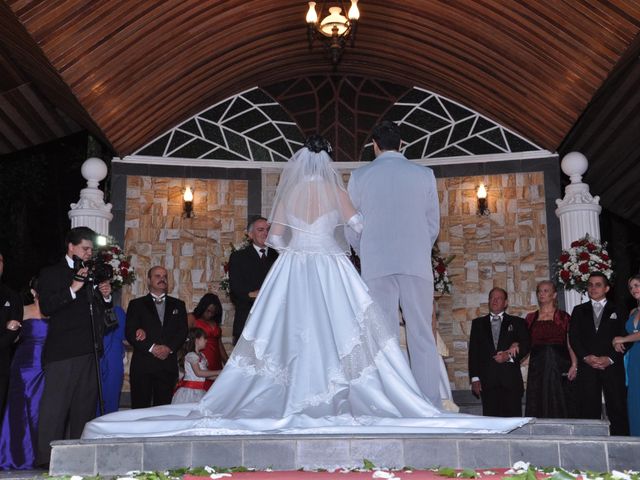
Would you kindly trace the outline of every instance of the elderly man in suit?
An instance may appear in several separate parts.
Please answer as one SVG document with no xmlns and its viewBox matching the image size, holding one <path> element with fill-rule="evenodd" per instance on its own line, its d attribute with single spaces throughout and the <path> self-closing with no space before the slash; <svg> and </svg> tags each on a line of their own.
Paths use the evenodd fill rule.
<svg viewBox="0 0 640 480">
<path fill-rule="evenodd" d="M 133 348 L 130 370 L 131 404 L 132 408 L 144 408 L 153 406 L 170 404 L 178 377 L 177 351 L 183 346 L 188 333 L 187 314 L 184 301 L 167 295 L 168 287 L 168 274 L 166 269 L 160 266 L 154 266 L 147 272 L 149 292 L 146 296 L 132 300 L 128 305 L 125 328 L 125 336 Z"/>
<path fill-rule="evenodd" d="M 235 345 L 241 335 L 250 311 L 266 276 L 278 256 L 278 252 L 265 244 L 269 231 L 268 219 L 257 217 L 248 224 L 247 232 L 252 244 L 232 253 L 229 260 L 229 280 L 231 299 L 235 307 L 235 311 L 233 327 L 233 344 Z"/>
<path fill-rule="evenodd" d="M 626 399 L 625 373 L 623 355 L 615 350 L 612 344 L 613 337 L 626 335 L 625 327 L 626 315 L 611 302 L 607 302 L 606 295 L 610 288 L 608 279 L 603 273 L 597 272 L 590 275 L 587 286 L 589 301 L 574 307 L 571 318 L 569 334 L 570 343 L 579 361 L 577 384 L 579 392 L 579 417 L 600 419 L 602 414 L 602 395 L 604 394 L 606 410 L 610 423 L 610 435 L 629 435 Z"/>
<path fill-rule="evenodd" d="M 469 343 L 468 367 L 473 394 L 481 398 L 484 416 L 509 417 L 522 416 L 522 397 L 524 389 L 520 366 L 520 362 L 530 351 L 530 337 L 523 318 L 507 314 L 508 296 L 504 289 L 496 287 L 489 292 L 489 314 L 473 319 Z"/>
<path fill-rule="evenodd" d="M 353 172 L 348 183 L 348 192 L 355 207 L 363 215 L 363 229 L 360 237 L 355 237 L 350 229 L 345 229 L 349 240 L 361 259 L 362 276 L 370 290 L 371 296 L 385 311 L 392 330 L 399 336 L 399 306 L 405 319 L 411 370 L 422 392 L 437 406 L 441 405 L 439 389 L 439 358 L 431 325 L 434 292 L 431 251 L 439 232 L 439 203 L 435 178 L 431 169 L 412 163 L 399 152 L 401 141 L 400 129 L 393 122 L 383 121 L 374 127 L 372 134 L 375 160 Z"/>
<path fill-rule="evenodd" d="M 93 243 L 96 233 L 88 227 L 77 227 L 70 230 L 66 237 L 66 256 L 57 264 L 43 269 L 39 278 L 39 299 L 41 312 L 49 318 L 49 327 L 43 353 L 43 367 L 45 382 L 40 407 L 38 430 L 38 449 L 36 465 L 44 466 L 49 463 L 51 450 L 50 441 L 64 439 L 66 430 L 71 439 L 80 438 L 85 424 L 94 418 L 98 401 L 98 382 L 96 364 L 96 350 L 101 350 L 105 310 L 111 306 L 111 287 L 109 279 L 93 286 L 90 272 L 84 263 L 91 259 L 93 252 Z M 91 316 L 93 310 L 93 323 Z"/>
</svg>

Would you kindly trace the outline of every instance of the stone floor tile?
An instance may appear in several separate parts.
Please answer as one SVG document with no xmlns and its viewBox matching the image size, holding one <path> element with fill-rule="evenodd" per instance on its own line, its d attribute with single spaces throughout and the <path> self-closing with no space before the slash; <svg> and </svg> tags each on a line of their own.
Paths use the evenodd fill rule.
<svg viewBox="0 0 640 480">
<path fill-rule="evenodd" d="M 243 465 L 242 452 L 242 440 L 231 441 L 219 440 L 203 440 L 201 441 L 194 441 L 192 445 L 192 466 L 197 467 L 208 466 L 215 467 L 234 467 Z"/>
<path fill-rule="evenodd" d="M 296 465 L 295 462 L 296 444 L 296 440 L 264 440 L 260 441 L 248 440 L 243 441 L 243 466 L 262 469 L 267 468 L 273 468 L 274 470 L 295 469 Z"/>
<path fill-rule="evenodd" d="M 420 469 L 430 467 L 448 467 L 455 468 L 459 467 L 458 448 L 458 442 L 453 439 L 449 440 L 411 439 L 406 439 L 404 442 L 404 457 L 406 465 L 403 465 Z"/>
<path fill-rule="evenodd" d="M 143 469 L 143 443 L 137 443 L 135 444 L 101 444 L 96 446 L 96 468 L 97 474 L 104 475 L 113 475 L 125 472 Z"/>
<path fill-rule="evenodd" d="M 60 445 L 53 448 L 50 464 L 50 475 L 62 475 L 69 474 L 87 476 L 96 474 L 96 445 Z"/>
<path fill-rule="evenodd" d="M 566 441 L 560 441 L 560 466 L 568 470 L 579 469 L 597 471 L 607 471 L 608 467 L 607 456 L 604 442 L 583 442 L 568 440 Z"/>
</svg>

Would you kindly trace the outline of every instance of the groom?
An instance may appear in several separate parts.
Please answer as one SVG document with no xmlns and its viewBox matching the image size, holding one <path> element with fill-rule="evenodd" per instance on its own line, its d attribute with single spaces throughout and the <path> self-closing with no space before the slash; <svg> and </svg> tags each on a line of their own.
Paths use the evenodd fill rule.
<svg viewBox="0 0 640 480">
<path fill-rule="evenodd" d="M 353 236 L 351 229 L 346 229 L 350 241 L 361 258 L 363 279 L 369 287 L 371 296 L 385 311 L 392 332 L 399 336 L 399 306 L 406 322 L 408 350 L 412 372 L 422 392 L 435 405 L 440 407 L 439 380 L 439 358 L 431 325 L 434 286 L 431 262 L 431 250 L 439 232 L 439 203 L 435 178 L 431 169 L 412 163 L 399 152 L 401 137 L 398 126 L 391 121 L 383 121 L 374 127 L 372 134 L 375 160 L 353 172 L 348 183 L 349 194 L 355 207 L 363 216 L 363 231 L 359 238 Z"/>
</svg>

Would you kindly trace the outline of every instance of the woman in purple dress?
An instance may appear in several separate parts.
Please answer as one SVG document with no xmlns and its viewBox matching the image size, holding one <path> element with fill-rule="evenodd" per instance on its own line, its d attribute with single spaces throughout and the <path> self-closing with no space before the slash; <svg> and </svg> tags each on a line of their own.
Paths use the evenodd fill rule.
<svg viewBox="0 0 640 480">
<path fill-rule="evenodd" d="M 37 439 L 37 433 L 39 406 L 44 384 L 44 376 L 41 365 L 41 356 L 48 329 L 48 322 L 40 311 L 37 290 L 37 280 L 33 279 L 30 284 L 31 292 L 34 298 L 34 303 L 24 308 L 24 316 L 20 334 L 11 366 L 6 408 L 2 424 L 0 439 L 0 468 L 26 470 L 34 468 L 35 452 L 35 446 Z"/>
</svg>

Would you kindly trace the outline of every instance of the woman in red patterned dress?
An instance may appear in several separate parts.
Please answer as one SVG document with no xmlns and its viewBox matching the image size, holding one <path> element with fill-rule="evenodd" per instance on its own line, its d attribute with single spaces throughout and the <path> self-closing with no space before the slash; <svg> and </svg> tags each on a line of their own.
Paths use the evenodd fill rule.
<svg viewBox="0 0 640 480">
<path fill-rule="evenodd" d="M 209 370 L 221 370 L 228 359 L 227 353 L 222 342 L 222 331 L 220 325 L 222 318 L 222 306 L 218 296 L 212 293 L 208 293 L 203 296 L 194 310 L 193 315 L 195 319 L 193 326 L 200 328 L 206 333 L 207 341 L 205 348 L 202 352 L 207 360 Z M 207 380 L 205 385 L 208 390 L 213 381 Z"/>
</svg>

